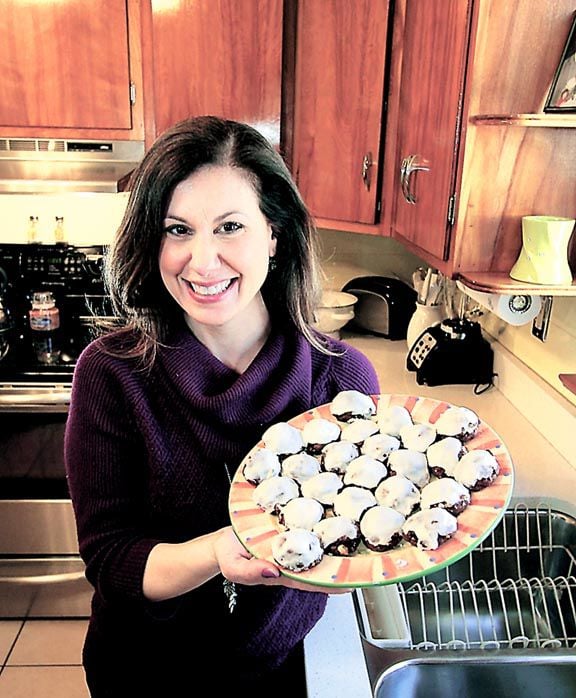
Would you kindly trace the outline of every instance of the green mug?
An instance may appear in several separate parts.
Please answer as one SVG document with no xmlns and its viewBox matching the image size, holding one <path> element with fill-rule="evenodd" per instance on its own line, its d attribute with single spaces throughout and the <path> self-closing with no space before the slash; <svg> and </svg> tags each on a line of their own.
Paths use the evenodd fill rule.
<svg viewBox="0 0 576 698">
<path fill-rule="evenodd" d="M 570 239 L 575 223 L 575 219 L 556 216 L 529 215 L 522 218 L 522 239 L 523 245 L 518 258 L 509 274 L 512 279 L 536 284 L 549 285 L 568 285 L 572 283 L 573 275 L 568 260 L 568 248 Z"/>
</svg>

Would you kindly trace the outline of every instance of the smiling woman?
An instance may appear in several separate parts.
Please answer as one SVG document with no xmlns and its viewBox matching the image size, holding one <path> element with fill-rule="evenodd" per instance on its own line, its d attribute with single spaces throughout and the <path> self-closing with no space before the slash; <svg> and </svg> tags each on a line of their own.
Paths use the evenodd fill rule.
<svg viewBox="0 0 576 698">
<path fill-rule="evenodd" d="M 107 278 L 113 304 L 124 326 L 90 344 L 77 362 L 66 434 L 65 459 L 81 552 L 95 593 L 83 662 L 92 697 L 115 695 L 176 695 L 218 655 L 226 641 L 226 676 L 218 677 L 219 696 L 229 690 L 273 691 L 276 697 L 305 695 L 302 641 L 324 612 L 326 593 L 301 581 L 287 579 L 273 562 L 256 559 L 244 548 L 230 527 L 228 507 L 229 477 L 266 428 L 329 401 L 341 391 L 354 388 L 370 395 L 380 391 L 375 371 L 366 358 L 355 349 L 316 331 L 312 326 L 317 295 L 315 233 L 313 222 L 279 154 L 258 132 L 245 125 L 208 116 L 185 121 L 160 136 L 135 172 L 126 213 L 108 258 Z M 233 615 L 228 612 L 228 602 L 236 601 Z"/>
</svg>

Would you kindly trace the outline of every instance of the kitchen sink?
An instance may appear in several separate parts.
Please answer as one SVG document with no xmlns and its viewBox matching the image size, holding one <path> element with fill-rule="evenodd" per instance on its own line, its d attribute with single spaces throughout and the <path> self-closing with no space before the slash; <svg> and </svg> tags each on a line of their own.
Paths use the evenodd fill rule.
<svg viewBox="0 0 576 698">
<path fill-rule="evenodd" d="M 576 663 L 573 655 L 560 654 L 544 655 L 525 654 L 521 652 L 514 656 L 486 657 L 475 656 L 462 658 L 453 656 L 438 658 L 397 660 L 379 676 L 373 694 L 378 698 L 435 698 L 449 694 L 469 698 L 485 698 L 490 695 L 499 698 L 541 698 L 548 695 L 557 698 L 573 698 L 576 694 Z"/>
<path fill-rule="evenodd" d="M 446 568 L 415 581 L 381 587 L 366 588 L 355 593 L 355 604 L 366 662 L 374 696 L 401 696 L 405 698 L 444 698 L 447 690 L 469 698 L 489 692 L 500 697 L 521 695 L 525 698 L 547 695 L 576 697 L 576 518 L 548 506 L 519 503 L 507 511 L 496 529 L 469 555 Z"/>
</svg>

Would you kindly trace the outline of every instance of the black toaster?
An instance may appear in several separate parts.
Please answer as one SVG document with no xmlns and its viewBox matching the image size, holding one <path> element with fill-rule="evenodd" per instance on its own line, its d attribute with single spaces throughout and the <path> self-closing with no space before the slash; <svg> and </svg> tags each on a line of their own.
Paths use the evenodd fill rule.
<svg viewBox="0 0 576 698">
<path fill-rule="evenodd" d="M 354 318 L 349 322 L 348 327 L 364 332 L 384 337 L 393 340 L 406 339 L 408 324 L 416 309 L 416 293 L 413 288 L 399 279 L 381 276 L 365 276 L 352 279 L 345 284 L 342 290 L 359 298 L 354 307 Z"/>
</svg>

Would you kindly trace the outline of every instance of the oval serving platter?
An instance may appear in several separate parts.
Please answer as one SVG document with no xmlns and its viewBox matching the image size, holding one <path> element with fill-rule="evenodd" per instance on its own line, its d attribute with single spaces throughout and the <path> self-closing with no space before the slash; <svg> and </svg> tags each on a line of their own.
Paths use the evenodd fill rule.
<svg viewBox="0 0 576 698">
<path fill-rule="evenodd" d="M 508 450 L 500 437 L 490 426 L 480 419 L 479 428 L 474 438 L 465 443 L 467 450 L 486 449 L 498 459 L 500 473 L 491 485 L 477 492 L 472 492 L 470 505 L 457 517 L 457 532 L 433 551 L 424 551 L 404 541 L 390 551 L 379 553 L 368 550 L 362 543 L 354 555 L 346 557 L 325 554 L 316 566 L 304 572 L 295 572 L 280 568 L 283 575 L 302 582 L 325 587 L 366 587 L 392 584 L 412 580 L 437 571 L 461 559 L 481 543 L 500 521 L 511 500 L 514 480 L 513 464 Z M 277 517 L 263 511 L 253 502 L 252 495 L 255 487 L 244 479 L 242 472 L 246 459 L 265 444 L 261 441 L 245 456 L 232 481 L 229 498 L 229 511 L 232 525 L 240 541 L 253 556 L 273 562 L 271 541 L 283 530 L 277 521 Z M 389 394 L 371 396 L 377 406 L 399 405 L 408 408 L 414 422 L 434 424 L 443 412 L 454 404 L 425 397 Z M 300 429 L 311 419 L 320 417 L 338 422 L 330 411 L 330 403 L 310 410 L 288 421 L 291 425 Z"/>
</svg>

